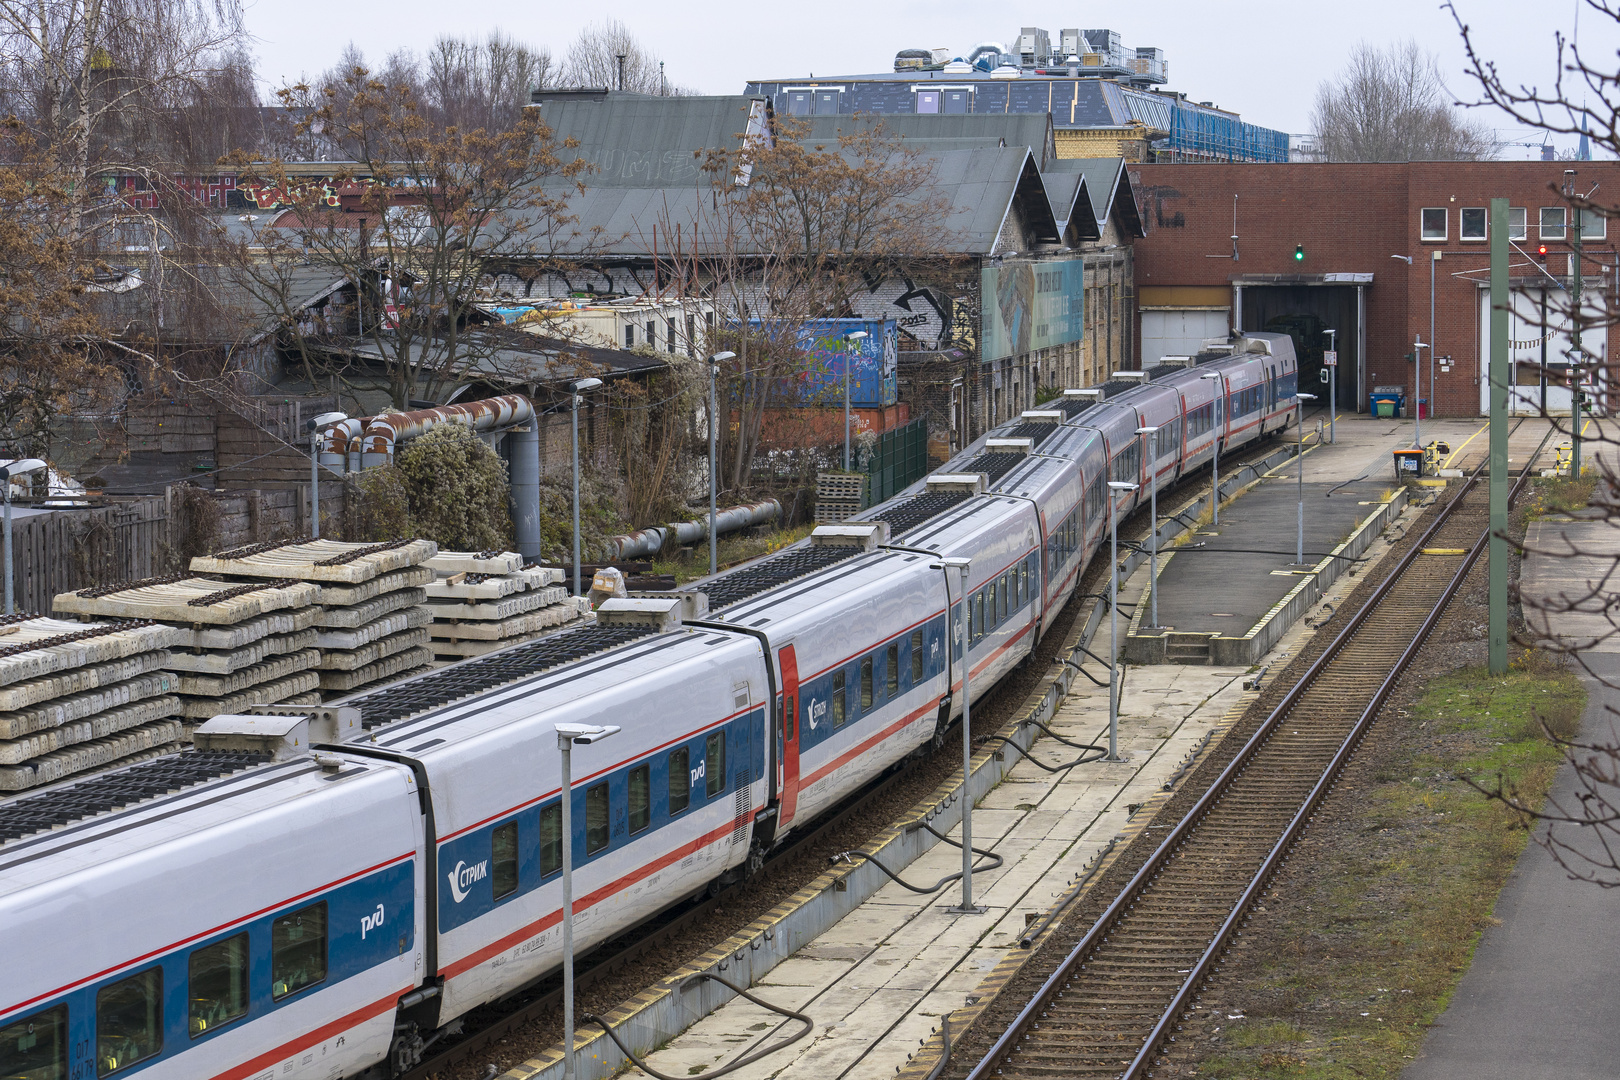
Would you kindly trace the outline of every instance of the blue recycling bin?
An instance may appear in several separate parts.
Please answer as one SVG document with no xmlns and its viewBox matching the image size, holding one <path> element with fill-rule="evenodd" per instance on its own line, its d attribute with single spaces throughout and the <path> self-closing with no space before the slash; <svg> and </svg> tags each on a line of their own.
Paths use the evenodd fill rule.
<svg viewBox="0 0 1620 1080">
<path fill-rule="evenodd" d="M 1375 390 L 1369 394 L 1369 411 L 1372 416 L 1378 418 L 1398 418 L 1404 414 L 1405 406 L 1404 393 L 1387 390 Z"/>
</svg>

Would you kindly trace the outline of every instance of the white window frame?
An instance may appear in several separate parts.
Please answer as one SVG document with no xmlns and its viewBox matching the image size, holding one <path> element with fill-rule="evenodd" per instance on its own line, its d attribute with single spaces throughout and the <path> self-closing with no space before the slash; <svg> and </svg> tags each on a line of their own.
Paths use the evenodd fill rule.
<svg viewBox="0 0 1620 1080">
<path fill-rule="evenodd" d="M 1556 207 L 1540 207 L 1538 214 L 1538 238 L 1543 241 L 1547 240 L 1562 241 L 1567 238 L 1569 230 L 1569 222 L 1568 207 L 1558 206 Z M 1548 226 L 1546 222 L 1546 216 L 1549 211 L 1556 211 L 1560 216 L 1560 224 L 1555 227 Z"/>
<path fill-rule="evenodd" d="M 1459 241 L 1477 243 L 1487 241 L 1489 233 L 1489 213 L 1486 207 L 1464 207 L 1459 210 Z M 1481 234 L 1476 236 L 1468 235 L 1464 228 L 1465 216 L 1472 211 L 1478 212 L 1483 220 L 1483 228 Z"/>
<path fill-rule="evenodd" d="M 1528 239 L 1527 208 L 1510 206 L 1508 212 L 1508 240 L 1513 241 L 1524 241 Z M 1514 218 L 1515 212 L 1518 216 L 1518 225 L 1514 225 Z"/>
<path fill-rule="evenodd" d="M 1580 210 L 1577 217 L 1580 222 L 1580 235 L 1583 240 L 1606 240 L 1606 225 L 1607 219 L 1602 215 L 1592 211 Z M 1595 231 L 1589 231 L 1593 226 L 1595 222 Z"/>
<path fill-rule="evenodd" d="M 1446 242 L 1449 234 L 1449 211 L 1447 207 L 1425 207 L 1420 209 L 1420 242 Z M 1432 234 L 1427 227 L 1426 218 L 1432 212 L 1439 212 L 1442 216 L 1442 227 L 1438 235 Z"/>
</svg>

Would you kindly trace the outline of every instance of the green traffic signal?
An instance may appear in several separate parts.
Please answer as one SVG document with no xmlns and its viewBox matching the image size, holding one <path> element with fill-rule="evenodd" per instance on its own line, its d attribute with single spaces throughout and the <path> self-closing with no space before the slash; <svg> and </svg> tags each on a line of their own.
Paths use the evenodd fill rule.
<svg viewBox="0 0 1620 1080">
<path fill-rule="evenodd" d="M 1294 254 L 1294 259 L 1297 261 L 1303 261 L 1304 257 L 1304 251 L 1302 243 L 1301 245 L 1297 245 Z"/>
</svg>

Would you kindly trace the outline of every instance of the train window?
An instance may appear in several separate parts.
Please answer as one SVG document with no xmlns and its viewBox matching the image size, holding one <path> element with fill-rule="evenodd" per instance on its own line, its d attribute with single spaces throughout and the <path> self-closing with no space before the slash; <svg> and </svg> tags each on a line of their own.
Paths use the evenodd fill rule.
<svg viewBox="0 0 1620 1080">
<path fill-rule="evenodd" d="M 1029 601 L 1029 579 L 1030 573 L 1029 564 L 1026 559 L 1019 567 L 1019 597 L 1020 607 Z"/>
<path fill-rule="evenodd" d="M 724 731 L 716 731 L 707 736 L 705 765 L 706 785 L 706 796 L 712 798 L 722 793 L 726 786 L 726 743 Z"/>
<path fill-rule="evenodd" d="M 516 820 L 494 828 L 492 835 L 491 881 L 494 899 L 498 900 L 515 892 L 518 886 L 518 828 Z"/>
<path fill-rule="evenodd" d="M 671 752 L 668 758 L 669 814 L 673 816 L 685 810 L 690 800 L 689 749 L 682 747 Z"/>
<path fill-rule="evenodd" d="M 886 695 L 890 700 L 899 693 L 899 647 L 897 643 L 892 643 L 887 647 L 885 659 Z"/>
<path fill-rule="evenodd" d="M 863 714 L 872 708 L 874 703 L 874 680 L 873 661 L 871 657 L 862 658 L 860 669 L 860 697 L 861 709 Z"/>
<path fill-rule="evenodd" d="M 912 684 L 916 685 L 922 681 L 924 672 L 923 636 L 922 629 L 912 631 L 910 642 L 910 663 Z"/>
<path fill-rule="evenodd" d="M 0 1029 L 0 1076 L 36 1078 L 40 1080 L 68 1080 L 68 1011 L 66 1006 L 57 1006 L 11 1023 Z"/>
<path fill-rule="evenodd" d="M 104 988 L 97 994 L 96 1007 L 97 1072 L 100 1077 L 111 1074 L 160 1053 L 162 1046 L 162 969 L 154 967 Z"/>
<path fill-rule="evenodd" d="M 983 589 L 975 594 L 970 628 L 973 633 L 973 641 L 981 640 L 985 632 L 984 621 L 985 595 Z"/>
<path fill-rule="evenodd" d="M 629 807 L 628 826 L 631 835 L 644 830 L 650 825 L 650 766 L 642 765 L 630 770 L 628 777 L 628 797 Z"/>
<path fill-rule="evenodd" d="M 560 871 L 562 863 L 562 806 L 558 803 L 542 808 L 540 815 L 540 872 L 543 877 Z M 685 772 L 683 760 L 680 777 L 684 780 Z M 685 751 L 681 749 L 680 754 L 684 755 Z M 681 784 L 683 792 L 686 785 Z"/>
<path fill-rule="evenodd" d="M 280 999 L 325 980 L 327 972 L 327 905 L 323 900 L 275 920 L 272 925 L 271 962 L 273 999 Z"/>
<path fill-rule="evenodd" d="M 986 591 L 986 605 L 990 622 L 986 629 L 992 628 L 999 622 L 997 614 L 997 582 L 992 581 Z"/>
<path fill-rule="evenodd" d="M 242 933 L 228 939 L 191 951 L 188 962 L 189 1033 L 193 1038 L 218 1028 L 245 1015 L 248 1009 L 248 933 Z"/>
<path fill-rule="evenodd" d="M 602 782 L 587 789 L 585 793 L 585 824 L 586 852 L 587 856 L 597 853 L 607 848 L 610 836 L 610 801 L 608 783 Z"/>
<path fill-rule="evenodd" d="M 832 685 L 832 711 L 833 725 L 835 729 L 842 727 L 846 721 L 846 672 L 841 669 L 834 673 Z"/>
<path fill-rule="evenodd" d="M 1009 594 L 1012 590 L 1011 574 L 1005 573 L 1000 578 L 1000 593 L 998 611 L 998 622 L 1007 620 L 1009 612 L 1009 607 L 1013 606 Z"/>
<path fill-rule="evenodd" d="M 785 725 L 785 739 L 790 741 L 795 738 L 797 722 L 797 703 L 795 695 L 787 695 L 785 699 L 784 717 Z"/>
</svg>

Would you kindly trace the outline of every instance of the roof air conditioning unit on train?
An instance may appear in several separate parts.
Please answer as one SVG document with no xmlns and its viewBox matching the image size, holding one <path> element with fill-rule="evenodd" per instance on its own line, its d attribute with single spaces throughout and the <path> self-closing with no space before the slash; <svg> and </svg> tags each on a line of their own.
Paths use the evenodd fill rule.
<svg viewBox="0 0 1620 1080">
<path fill-rule="evenodd" d="M 1106 395 L 1101 388 L 1094 387 L 1082 389 L 1064 389 L 1063 396 L 1067 399 L 1080 399 L 1089 400 L 1094 402 L 1102 400 Z"/>
<path fill-rule="evenodd" d="M 662 599 L 674 597 L 682 601 L 680 612 L 681 620 L 689 622 L 706 618 L 709 612 L 707 592 L 693 590 L 629 591 L 627 597 L 633 599 Z"/>
<path fill-rule="evenodd" d="M 288 712 L 256 715 L 227 714 L 214 717 L 195 729 L 191 736 L 194 746 L 200 750 L 239 751 L 267 754 L 274 761 L 279 762 L 310 755 L 312 743 L 341 741 L 322 737 L 331 728 L 328 721 L 312 722 L 312 708 L 294 706 Z M 358 728 L 358 709 L 328 710 L 354 715 L 354 725 Z"/>
<path fill-rule="evenodd" d="M 1271 344 L 1269 340 L 1254 338 L 1246 338 L 1241 343 L 1243 352 L 1267 355 L 1273 355 Z"/>
<path fill-rule="evenodd" d="M 627 625 L 651 627 L 659 631 L 667 631 L 679 628 L 682 624 L 682 609 L 685 604 L 685 598 L 677 595 L 667 595 L 658 597 L 611 598 L 602 602 L 595 611 L 598 625 Z"/>
<path fill-rule="evenodd" d="M 865 551 L 872 551 L 889 543 L 890 531 L 888 522 L 884 521 L 848 522 L 838 524 L 827 524 L 816 527 L 811 534 L 812 547 L 858 547 Z"/>
<path fill-rule="evenodd" d="M 1035 423 L 1047 423 L 1060 424 L 1066 415 L 1060 410 L 1027 410 L 1022 412 L 1020 417 L 1024 422 Z"/>
<path fill-rule="evenodd" d="M 281 704 L 252 704 L 243 709 L 243 714 L 258 716 L 305 716 L 310 720 L 309 734 L 313 743 L 334 743 L 350 741 L 363 735 L 359 708 Z"/>
<path fill-rule="evenodd" d="M 926 483 L 928 492 L 966 492 L 970 494 L 983 494 L 989 487 L 989 479 L 986 473 L 939 473 L 928 477 Z"/>
<path fill-rule="evenodd" d="M 1194 366 L 1195 362 L 1192 356 L 1173 356 L 1167 355 L 1161 357 L 1155 362 L 1155 366 L 1186 368 Z"/>
<path fill-rule="evenodd" d="M 988 438 L 985 443 L 985 452 L 990 453 L 1014 453 L 1026 455 L 1033 453 L 1035 441 L 1031 438 L 1024 438 Z"/>
</svg>

